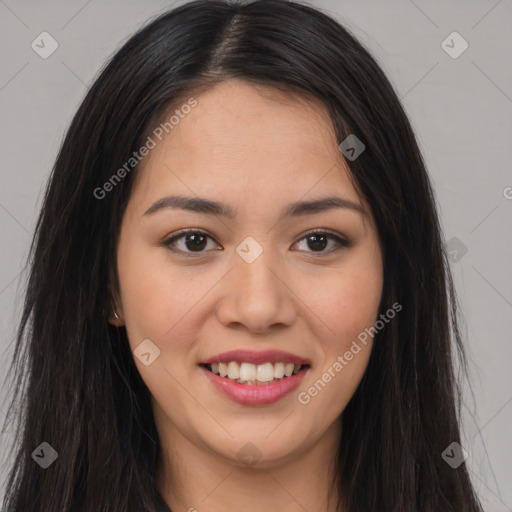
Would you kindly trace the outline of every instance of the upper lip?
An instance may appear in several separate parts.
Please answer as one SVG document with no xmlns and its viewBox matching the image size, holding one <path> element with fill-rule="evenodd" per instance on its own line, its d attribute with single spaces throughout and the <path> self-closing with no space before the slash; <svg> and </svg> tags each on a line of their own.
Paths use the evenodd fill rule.
<svg viewBox="0 0 512 512">
<path fill-rule="evenodd" d="M 279 350 L 254 351 L 246 350 L 232 350 L 214 356 L 202 362 L 202 364 L 225 363 L 234 361 L 251 363 L 257 365 L 269 362 L 276 362 L 293 363 L 297 365 L 311 365 L 310 361 L 297 355 L 287 352 Z"/>
</svg>

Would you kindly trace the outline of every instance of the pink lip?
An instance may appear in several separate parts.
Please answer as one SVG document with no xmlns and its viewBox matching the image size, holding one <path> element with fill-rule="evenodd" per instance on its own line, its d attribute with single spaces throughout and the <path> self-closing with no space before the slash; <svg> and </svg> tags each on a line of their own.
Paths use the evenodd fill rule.
<svg viewBox="0 0 512 512">
<path fill-rule="evenodd" d="M 248 362 L 256 365 L 268 362 L 274 363 L 276 362 L 291 363 L 305 365 L 311 365 L 311 361 L 287 352 L 276 350 L 269 350 L 257 352 L 246 350 L 233 350 L 215 356 L 203 362 L 202 364 L 225 363 L 233 361 L 241 363 L 242 362 Z"/>
<path fill-rule="evenodd" d="M 274 403 L 283 398 L 297 388 L 304 377 L 310 368 L 303 369 L 296 374 L 273 383 L 265 385 L 253 385 L 241 384 L 227 378 L 220 377 L 201 365 L 201 369 L 217 390 L 237 403 L 244 405 L 266 405 Z M 229 361 L 236 361 L 236 358 L 230 358 Z M 243 361 L 251 362 L 244 358 Z M 292 361 L 287 359 L 288 363 Z M 269 362 L 269 359 L 264 360 Z"/>
</svg>

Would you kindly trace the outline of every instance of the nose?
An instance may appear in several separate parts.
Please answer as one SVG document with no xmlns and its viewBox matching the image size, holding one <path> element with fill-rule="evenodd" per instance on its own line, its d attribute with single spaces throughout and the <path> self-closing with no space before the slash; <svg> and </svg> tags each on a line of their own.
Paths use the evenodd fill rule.
<svg viewBox="0 0 512 512">
<path fill-rule="evenodd" d="M 269 250 L 265 250 L 255 261 L 249 263 L 237 255 L 234 256 L 234 263 L 232 269 L 223 280 L 221 296 L 216 306 L 216 314 L 219 321 L 224 325 L 232 328 L 245 329 L 254 333 L 267 335 L 279 328 L 292 325 L 296 320 L 298 313 L 298 299 L 293 290 L 289 275 L 283 271 L 283 266 L 268 257 Z"/>
</svg>

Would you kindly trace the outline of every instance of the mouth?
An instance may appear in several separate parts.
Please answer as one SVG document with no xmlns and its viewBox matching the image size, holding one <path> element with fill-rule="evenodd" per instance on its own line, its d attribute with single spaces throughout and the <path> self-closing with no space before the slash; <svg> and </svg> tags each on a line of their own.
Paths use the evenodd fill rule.
<svg viewBox="0 0 512 512">
<path fill-rule="evenodd" d="M 299 364 L 291 362 L 278 361 L 274 362 L 269 361 L 261 364 L 255 364 L 243 361 L 231 361 L 227 362 L 201 363 L 200 366 L 215 375 L 223 379 L 247 386 L 268 386 L 288 379 L 302 372 L 306 372 L 310 368 L 310 364 Z"/>
<path fill-rule="evenodd" d="M 211 386 L 222 395 L 239 404 L 247 406 L 265 406 L 279 401 L 294 391 L 300 384 L 311 368 L 311 361 L 294 354 L 279 350 L 269 350 L 256 352 L 249 350 L 232 350 L 213 357 L 200 363 L 199 366 Z"/>
</svg>

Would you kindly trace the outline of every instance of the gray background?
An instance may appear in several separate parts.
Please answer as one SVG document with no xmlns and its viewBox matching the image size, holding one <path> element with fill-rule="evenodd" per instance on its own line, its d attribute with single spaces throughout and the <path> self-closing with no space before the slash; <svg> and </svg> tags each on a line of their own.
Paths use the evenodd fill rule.
<svg viewBox="0 0 512 512">
<path fill-rule="evenodd" d="M 474 482 L 488 512 L 512 511 L 511 429 L 512 419 L 511 335 L 512 329 L 512 229 L 512 195 L 511 148 L 512 92 L 511 45 L 512 0 L 432 1 L 421 0 L 363 1 L 318 0 L 311 3 L 327 10 L 348 27 L 374 54 L 396 88 L 411 119 L 430 172 L 438 198 L 444 234 L 453 255 L 452 268 L 467 328 L 465 332 L 470 357 L 471 386 L 467 385 L 463 445 L 469 454 L 468 462 Z M 1 112 L 0 135 L 1 158 L 0 169 L 0 385 L 13 352 L 13 337 L 22 299 L 22 271 L 45 184 L 65 130 L 83 96 L 108 56 L 149 17 L 182 2 L 115 0 L 105 2 L 50 0 L 43 2 L 0 0 L 0 108 Z M 42 59 L 30 46 L 43 30 L 49 32 L 60 46 L 48 59 Z M 469 43 L 468 49 L 457 58 L 449 57 L 440 44 L 455 30 Z M 9 427 L 2 433 L 0 457 L 12 440 Z M 0 423 L 5 419 L 5 389 L 0 396 Z M 4 481 L 9 461 L 3 460 L 0 466 L 0 485 Z M 447 40 L 457 51 L 460 42 Z M 34 448 L 41 442 L 34 439 Z"/>
</svg>

